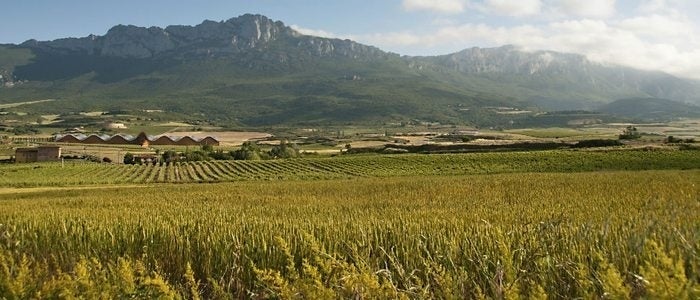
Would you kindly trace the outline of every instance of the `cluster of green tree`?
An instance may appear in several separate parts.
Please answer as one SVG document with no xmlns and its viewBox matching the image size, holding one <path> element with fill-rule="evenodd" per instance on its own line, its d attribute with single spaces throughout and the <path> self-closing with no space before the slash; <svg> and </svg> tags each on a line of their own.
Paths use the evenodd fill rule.
<svg viewBox="0 0 700 300">
<path fill-rule="evenodd" d="M 687 138 L 685 139 L 679 138 L 672 136 L 668 136 L 665 140 L 664 142 L 667 143 L 695 143 L 695 139 L 693 138 Z"/>
<path fill-rule="evenodd" d="M 41 131 L 31 126 L 27 125 L 22 125 L 13 128 L 9 131 L 11 132 L 15 135 L 30 135 L 37 134 Z M 0 128 L 0 131 L 7 131 L 7 129 L 5 128 Z"/>
<path fill-rule="evenodd" d="M 258 160 L 277 159 L 296 158 L 302 156 L 297 145 L 283 140 L 279 145 L 275 145 L 267 152 L 254 142 L 244 142 L 240 149 L 228 151 L 216 150 L 212 145 L 204 145 L 199 149 L 191 151 L 177 152 L 173 150 L 168 150 L 161 153 L 157 152 L 161 156 L 151 158 L 148 162 L 155 163 L 168 163 L 190 161 L 225 160 Z M 135 164 L 143 162 L 140 158 L 131 153 L 125 153 L 124 160 L 124 164 Z"/>
<path fill-rule="evenodd" d="M 244 142 L 240 149 L 232 151 L 228 154 L 235 160 L 260 160 L 284 158 L 295 158 L 301 156 L 298 146 L 295 144 L 282 140 L 279 145 L 274 146 L 268 151 L 263 150 L 254 142 Z"/>
<path fill-rule="evenodd" d="M 619 135 L 619 139 L 624 140 L 628 140 L 639 139 L 641 136 L 641 134 L 636 127 L 630 125 L 626 127 L 623 131 L 623 133 Z"/>
</svg>

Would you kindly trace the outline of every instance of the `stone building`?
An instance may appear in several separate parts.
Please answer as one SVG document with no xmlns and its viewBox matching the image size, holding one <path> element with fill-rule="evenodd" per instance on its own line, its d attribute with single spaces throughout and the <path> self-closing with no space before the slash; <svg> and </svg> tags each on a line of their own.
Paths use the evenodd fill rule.
<svg viewBox="0 0 700 300">
<path fill-rule="evenodd" d="M 57 146 L 47 145 L 31 148 L 17 148 L 15 152 L 15 162 L 20 163 L 38 162 L 51 161 L 56 161 L 60 160 L 61 154 L 61 147 Z"/>
</svg>

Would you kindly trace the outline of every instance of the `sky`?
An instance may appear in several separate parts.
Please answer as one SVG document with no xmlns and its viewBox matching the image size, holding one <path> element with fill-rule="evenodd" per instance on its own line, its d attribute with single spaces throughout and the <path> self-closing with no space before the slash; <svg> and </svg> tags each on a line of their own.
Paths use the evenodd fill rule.
<svg viewBox="0 0 700 300">
<path fill-rule="evenodd" d="M 131 0 L 109 1 L 81 0 L 0 0 L 0 43 L 20 43 L 28 39 L 49 40 L 65 37 L 82 37 L 90 34 L 103 35 L 115 24 L 128 24 L 140 26 L 195 25 L 206 19 L 220 21 L 247 13 L 260 14 L 281 21 L 303 33 L 327 37 L 350 39 L 404 55 L 433 55 L 446 54 L 473 47 L 495 47 L 505 45 L 516 45 L 525 50 L 550 50 L 582 54 L 594 61 L 609 64 L 617 64 L 642 69 L 663 71 L 679 76 L 700 79 L 700 0 L 341 0 Z"/>
</svg>

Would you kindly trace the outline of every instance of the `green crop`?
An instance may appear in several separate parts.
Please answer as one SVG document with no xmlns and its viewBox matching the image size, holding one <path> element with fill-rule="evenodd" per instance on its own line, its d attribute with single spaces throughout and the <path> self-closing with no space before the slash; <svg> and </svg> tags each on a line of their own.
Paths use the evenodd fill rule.
<svg viewBox="0 0 700 300">
<path fill-rule="evenodd" d="M 692 169 L 700 167 L 700 151 L 655 151 L 633 150 L 603 152 L 581 151 L 550 151 L 425 155 L 396 155 L 346 156 L 327 158 L 293 159 L 262 161 L 226 161 L 180 162 L 167 165 L 120 165 L 77 162 L 6 165 L 0 165 L 0 187 L 23 187 L 124 184 L 219 182 L 261 180 L 304 180 L 427 175 L 455 175 L 536 172 L 571 172 L 625 170 Z"/>
</svg>

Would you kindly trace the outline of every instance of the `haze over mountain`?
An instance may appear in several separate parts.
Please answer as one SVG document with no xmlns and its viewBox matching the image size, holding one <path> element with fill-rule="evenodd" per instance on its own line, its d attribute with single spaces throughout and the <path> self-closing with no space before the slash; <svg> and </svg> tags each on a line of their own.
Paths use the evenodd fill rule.
<svg viewBox="0 0 700 300">
<path fill-rule="evenodd" d="M 45 113 L 58 113 L 95 110 L 133 110 L 158 109 L 222 123 L 251 125 L 395 122 L 415 119 L 444 122 L 482 124 L 484 116 L 494 107 L 507 107 L 524 110 L 562 110 L 593 109 L 622 98 L 661 98 L 700 105 L 700 82 L 660 73 L 590 62 L 584 56 L 547 51 L 526 52 L 512 46 L 493 48 L 473 48 L 447 55 L 427 57 L 402 56 L 348 40 L 332 39 L 303 35 L 279 22 L 260 15 L 244 15 L 221 22 L 206 21 L 196 26 L 141 27 L 117 25 L 103 35 L 41 42 L 30 40 L 18 45 L 0 46 L 0 102 L 8 102 L 55 98 L 60 100 L 39 105 L 32 110 Z"/>
</svg>

